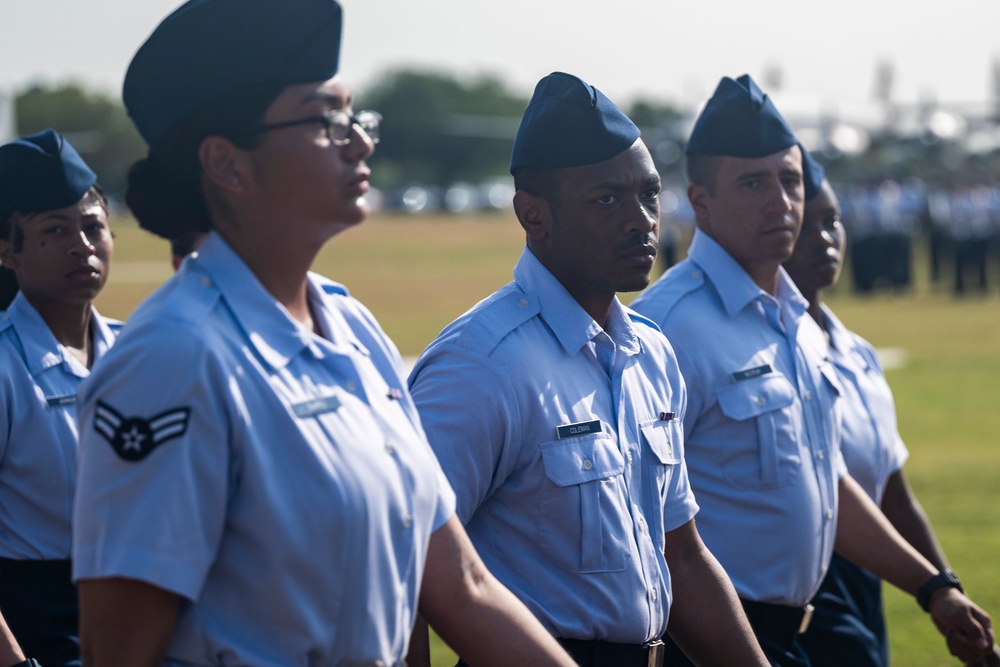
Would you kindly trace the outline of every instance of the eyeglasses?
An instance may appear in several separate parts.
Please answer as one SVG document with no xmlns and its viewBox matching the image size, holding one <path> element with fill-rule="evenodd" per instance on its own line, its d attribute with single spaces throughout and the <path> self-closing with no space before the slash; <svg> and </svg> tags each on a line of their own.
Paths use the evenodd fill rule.
<svg viewBox="0 0 1000 667">
<path fill-rule="evenodd" d="M 258 125 L 251 130 L 253 134 L 300 125 L 314 123 L 319 123 L 323 125 L 328 139 L 332 144 L 339 146 L 347 145 L 351 142 L 352 130 L 355 125 L 366 134 L 373 144 L 379 143 L 379 128 L 382 117 L 377 111 L 365 110 L 352 114 L 342 109 L 324 111 L 321 115 L 277 123 Z"/>
</svg>

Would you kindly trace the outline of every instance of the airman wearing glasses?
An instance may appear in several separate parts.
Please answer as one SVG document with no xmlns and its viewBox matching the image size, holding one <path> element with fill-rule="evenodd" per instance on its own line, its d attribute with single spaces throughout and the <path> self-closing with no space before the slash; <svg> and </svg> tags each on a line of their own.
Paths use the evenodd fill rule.
<svg viewBox="0 0 1000 667">
<path fill-rule="evenodd" d="M 370 313 L 341 286 L 308 271 L 324 242 L 367 218 L 370 157 L 377 139 L 378 115 L 352 111 L 352 97 L 338 70 L 342 10 L 334 0 L 191 0 L 162 22 L 133 58 L 124 83 L 124 102 L 151 152 L 130 172 L 127 201 L 142 226 L 171 240 L 192 232 L 209 232 L 197 251 L 161 289 L 137 309 L 121 338 L 121 354 L 110 356 L 80 394 L 81 453 L 74 536 L 74 573 L 80 592 L 82 649 L 87 667 L 154 665 L 403 665 L 417 607 L 447 641 L 485 664 L 573 665 L 570 659 L 523 606 L 485 570 L 454 513 L 454 495 L 425 440 L 396 349 Z"/>
</svg>

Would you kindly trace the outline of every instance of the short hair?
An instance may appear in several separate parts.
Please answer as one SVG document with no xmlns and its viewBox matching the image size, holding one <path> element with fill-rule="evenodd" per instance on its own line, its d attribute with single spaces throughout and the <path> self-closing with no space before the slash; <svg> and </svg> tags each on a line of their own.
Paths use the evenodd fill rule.
<svg viewBox="0 0 1000 667">
<path fill-rule="evenodd" d="M 564 172 L 564 168 L 548 168 L 524 167 L 513 172 L 515 190 L 520 191 L 522 190 L 543 199 L 554 209 L 557 205 L 560 191 L 560 185 Z"/>
<path fill-rule="evenodd" d="M 691 153 L 686 156 L 686 170 L 689 183 L 705 187 L 710 195 L 714 197 L 717 177 L 723 156 L 700 153 Z"/>
</svg>

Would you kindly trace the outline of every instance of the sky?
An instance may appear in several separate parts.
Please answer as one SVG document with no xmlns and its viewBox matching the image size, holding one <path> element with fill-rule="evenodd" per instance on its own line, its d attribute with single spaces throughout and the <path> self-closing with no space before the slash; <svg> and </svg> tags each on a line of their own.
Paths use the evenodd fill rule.
<svg viewBox="0 0 1000 667">
<path fill-rule="evenodd" d="M 994 98 L 994 61 L 1000 62 L 1000 2 L 996 0 L 948 0 L 942 3 L 909 0 L 756 0 L 355 0 L 342 0 L 346 20 L 340 72 L 360 92 L 388 70 L 403 67 L 421 67 L 470 77 L 485 73 L 496 75 L 527 98 L 536 82 L 551 71 L 562 70 L 582 77 L 622 106 L 642 98 L 696 107 L 711 94 L 720 77 L 749 73 L 777 100 L 782 97 L 799 105 L 841 113 L 872 100 L 878 63 L 891 63 L 893 99 L 906 103 L 930 99 L 945 103 L 982 103 Z M 0 0 L 0 94 L 8 95 L 34 83 L 60 83 L 72 80 L 117 95 L 130 57 L 155 25 L 180 3 L 176 0 Z"/>
</svg>

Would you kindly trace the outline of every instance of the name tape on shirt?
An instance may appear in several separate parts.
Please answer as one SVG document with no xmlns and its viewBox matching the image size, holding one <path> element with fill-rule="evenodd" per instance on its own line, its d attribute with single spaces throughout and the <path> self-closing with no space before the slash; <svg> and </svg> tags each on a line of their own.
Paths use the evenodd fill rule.
<svg viewBox="0 0 1000 667">
<path fill-rule="evenodd" d="M 755 378 L 773 372 L 772 368 L 768 363 L 761 366 L 732 373 L 733 382 L 739 382 Z"/>
<path fill-rule="evenodd" d="M 600 419 L 591 421 L 581 422 L 559 426 L 557 428 L 557 435 L 558 439 L 562 439 L 581 436 L 593 433 L 598 433 L 602 431 Z"/>
<path fill-rule="evenodd" d="M 292 405 L 293 412 L 298 417 L 303 419 L 335 411 L 340 407 L 341 403 L 339 399 L 334 395 L 312 399 L 298 403 Z"/>
<path fill-rule="evenodd" d="M 131 462 L 142 460 L 155 449 L 169 440 L 182 436 L 187 431 L 191 409 L 184 407 L 168 410 L 148 419 L 137 417 L 126 417 L 106 403 L 98 401 L 94 419 L 94 428 L 112 447 L 118 456 L 124 460 Z"/>
<path fill-rule="evenodd" d="M 75 405 L 76 401 L 76 394 L 68 394 L 66 395 L 62 395 L 47 397 L 46 400 L 47 406 L 50 408 L 64 407 L 68 406 Z"/>
</svg>

